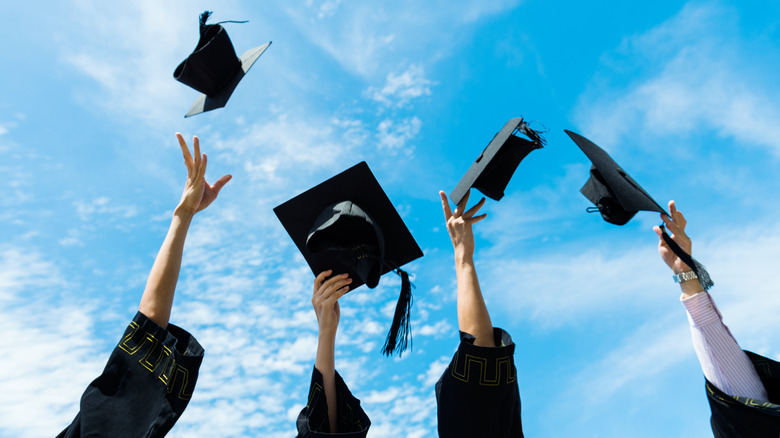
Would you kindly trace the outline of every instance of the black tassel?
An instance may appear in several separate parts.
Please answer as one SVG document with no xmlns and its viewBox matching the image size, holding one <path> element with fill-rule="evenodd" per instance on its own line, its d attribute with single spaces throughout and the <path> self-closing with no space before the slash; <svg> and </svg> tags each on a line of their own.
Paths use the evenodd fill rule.
<svg viewBox="0 0 780 438">
<path fill-rule="evenodd" d="M 413 300 L 411 290 L 411 284 L 407 272 L 399 268 L 394 271 L 401 277 L 402 282 L 400 295 L 397 304 L 392 324 L 387 336 L 383 349 L 384 356 L 390 356 L 397 352 L 400 358 L 403 352 L 407 349 L 407 344 L 411 345 L 410 313 Z"/>
<path fill-rule="evenodd" d="M 213 12 L 211 11 L 206 10 L 199 16 L 200 30 L 201 33 L 205 32 L 205 29 L 206 23 L 209 18 Z"/>
<path fill-rule="evenodd" d="M 662 238 L 670 248 L 685 264 L 689 266 L 696 275 L 701 286 L 705 291 L 709 290 L 714 284 L 709 274 L 704 266 L 689 255 L 667 234 L 664 224 L 661 224 L 660 227 L 662 231 Z"/>
<path fill-rule="evenodd" d="M 527 136 L 534 143 L 540 148 L 546 144 L 546 140 L 541 136 L 541 132 L 535 130 L 531 128 L 523 121 L 518 128 L 518 130 Z"/>
</svg>

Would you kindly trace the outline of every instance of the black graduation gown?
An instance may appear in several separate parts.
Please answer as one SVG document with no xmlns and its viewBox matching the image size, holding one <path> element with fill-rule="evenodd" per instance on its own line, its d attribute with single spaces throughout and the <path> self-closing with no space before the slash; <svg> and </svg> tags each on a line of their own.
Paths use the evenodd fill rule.
<svg viewBox="0 0 780 438">
<path fill-rule="evenodd" d="M 80 410 L 71 424 L 59 434 L 56 438 L 84 438 L 88 437 L 137 438 L 164 437 L 185 410 L 193 392 L 204 352 L 198 341 L 186 331 L 170 323 L 166 330 L 138 312 L 130 323 L 118 345 L 113 351 L 102 374 L 90 384 L 82 396 L 80 403 Z"/>
<path fill-rule="evenodd" d="M 313 370 L 307 406 L 302 409 L 297 420 L 298 438 L 335 436 L 349 438 L 361 438 L 366 437 L 371 422 L 360 405 L 360 401 L 352 395 L 344 381 L 337 371 L 335 377 L 336 383 L 337 403 L 338 433 L 334 434 L 329 433 L 330 429 L 327 405 L 323 384 L 323 378 L 320 372 L 315 367 Z"/>
<path fill-rule="evenodd" d="M 471 334 L 460 332 L 461 342 L 451 362 L 436 385 L 439 436 L 443 438 L 462 437 L 483 438 L 523 437 L 521 418 L 521 405 L 513 357 L 515 345 L 508 333 L 498 328 L 494 328 L 494 336 L 497 347 L 480 347 L 473 344 L 475 339 Z"/>
<path fill-rule="evenodd" d="M 727 395 L 710 382 L 706 381 L 706 390 L 712 414 L 711 423 L 713 433 L 716 438 L 780 438 L 780 363 L 748 351 L 744 351 L 752 362 L 768 394 L 769 402 L 759 402 L 755 400 Z"/>
</svg>

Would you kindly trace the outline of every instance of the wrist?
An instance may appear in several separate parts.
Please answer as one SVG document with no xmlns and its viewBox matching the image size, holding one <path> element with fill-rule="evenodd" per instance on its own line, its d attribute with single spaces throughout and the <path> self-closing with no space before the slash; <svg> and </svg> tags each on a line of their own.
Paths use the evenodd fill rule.
<svg viewBox="0 0 780 438">
<path fill-rule="evenodd" d="M 697 278 L 679 283 L 684 298 L 688 298 L 699 293 L 703 291 L 703 290 Z"/>
<path fill-rule="evenodd" d="M 456 265 L 473 265 L 474 263 L 473 252 L 466 251 L 462 250 L 457 250 L 456 248 L 455 253 L 455 259 Z"/>
<path fill-rule="evenodd" d="M 319 343 L 325 345 L 330 345 L 335 346 L 335 339 L 337 331 L 337 327 L 320 327 L 319 330 L 319 336 L 318 334 Z"/>
<path fill-rule="evenodd" d="M 174 210 L 173 217 L 181 219 L 179 220 L 184 220 L 188 222 L 191 221 L 194 216 L 195 212 L 190 209 L 183 206 L 183 205 L 179 204 Z"/>
</svg>

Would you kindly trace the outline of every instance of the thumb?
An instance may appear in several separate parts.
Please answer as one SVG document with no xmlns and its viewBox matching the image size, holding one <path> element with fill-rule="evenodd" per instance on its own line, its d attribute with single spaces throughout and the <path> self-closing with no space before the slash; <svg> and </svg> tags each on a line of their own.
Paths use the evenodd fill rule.
<svg viewBox="0 0 780 438">
<path fill-rule="evenodd" d="M 212 187 L 214 191 L 218 193 L 224 185 L 225 185 L 232 179 L 232 175 L 228 174 L 227 174 L 218 179 L 213 185 Z"/>
</svg>

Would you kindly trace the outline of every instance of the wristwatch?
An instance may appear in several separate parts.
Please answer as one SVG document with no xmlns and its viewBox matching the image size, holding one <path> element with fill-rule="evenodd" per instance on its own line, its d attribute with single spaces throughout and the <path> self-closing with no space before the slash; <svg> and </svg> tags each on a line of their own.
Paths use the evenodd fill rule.
<svg viewBox="0 0 780 438">
<path fill-rule="evenodd" d="M 680 283 L 698 278 L 698 277 L 694 271 L 688 271 L 677 274 L 676 273 L 673 277 L 675 283 Z"/>
</svg>

